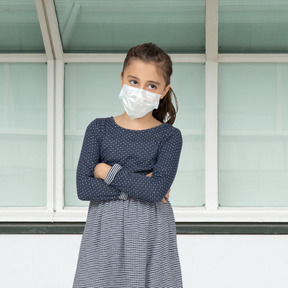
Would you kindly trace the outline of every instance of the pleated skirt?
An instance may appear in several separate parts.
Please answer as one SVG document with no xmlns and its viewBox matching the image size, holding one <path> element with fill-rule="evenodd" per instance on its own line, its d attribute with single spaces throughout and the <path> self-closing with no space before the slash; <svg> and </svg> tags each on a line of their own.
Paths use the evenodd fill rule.
<svg viewBox="0 0 288 288">
<path fill-rule="evenodd" d="M 86 223 L 82 237 L 74 280 L 73 288 L 182 288 L 182 277 L 177 245 L 175 221 L 173 211 L 170 203 L 164 203 L 160 202 L 154 203 L 145 202 L 130 198 L 123 200 L 118 200 L 98 202 L 90 202 L 88 212 Z"/>
</svg>

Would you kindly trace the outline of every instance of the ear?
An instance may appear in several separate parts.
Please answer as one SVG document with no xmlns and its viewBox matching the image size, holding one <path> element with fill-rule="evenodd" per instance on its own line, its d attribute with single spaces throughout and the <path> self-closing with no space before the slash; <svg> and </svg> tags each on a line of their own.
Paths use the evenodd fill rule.
<svg viewBox="0 0 288 288">
<path fill-rule="evenodd" d="M 165 95 L 166 95 L 170 88 L 171 87 L 170 84 L 168 84 L 163 91 L 160 97 L 160 99 L 163 99 Z"/>
<path fill-rule="evenodd" d="M 121 88 L 123 87 L 123 72 L 120 72 Z"/>
</svg>

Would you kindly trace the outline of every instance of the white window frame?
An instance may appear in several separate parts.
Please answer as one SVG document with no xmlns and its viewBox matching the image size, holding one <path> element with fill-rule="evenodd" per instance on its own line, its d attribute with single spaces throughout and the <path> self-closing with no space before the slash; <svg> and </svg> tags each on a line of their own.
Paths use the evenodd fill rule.
<svg viewBox="0 0 288 288">
<path fill-rule="evenodd" d="M 11 222 L 79 222 L 86 221 L 87 213 L 87 207 L 64 207 L 64 63 L 123 63 L 125 54 L 67 54 L 63 51 L 54 4 L 53 0 L 35 0 L 39 20 L 46 54 L 0 54 L 0 63 L 33 63 L 38 62 L 47 64 L 47 203 L 47 207 L 0 207 L 0 221 Z M 205 151 L 205 207 L 173 207 L 176 222 L 288 222 L 288 209 L 273 207 L 247 207 L 243 208 L 233 207 L 219 207 L 218 202 L 218 63 L 288 63 L 288 54 L 218 54 L 218 0 L 206 0 L 206 54 L 171 54 L 172 62 L 177 63 L 205 63 Z"/>
</svg>

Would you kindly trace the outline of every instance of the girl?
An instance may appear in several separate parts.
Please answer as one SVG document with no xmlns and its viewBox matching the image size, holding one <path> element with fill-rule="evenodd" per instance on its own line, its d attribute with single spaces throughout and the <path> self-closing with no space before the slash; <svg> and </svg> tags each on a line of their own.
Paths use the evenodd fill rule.
<svg viewBox="0 0 288 288">
<path fill-rule="evenodd" d="M 127 53 L 121 74 L 121 89 L 119 97 L 124 105 L 125 112 L 117 117 L 99 118 L 92 121 L 87 127 L 77 168 L 77 193 L 80 200 L 90 201 L 86 223 L 82 238 L 73 288 L 182 288 L 182 279 L 176 240 L 176 230 L 173 212 L 169 199 L 169 192 L 177 171 L 182 145 L 182 136 L 180 130 L 172 126 L 176 116 L 176 111 L 172 103 L 171 94 L 173 93 L 177 104 L 176 96 L 170 86 L 170 79 L 172 72 L 172 63 L 170 58 L 161 48 L 151 43 L 146 43 L 131 48 Z"/>
</svg>

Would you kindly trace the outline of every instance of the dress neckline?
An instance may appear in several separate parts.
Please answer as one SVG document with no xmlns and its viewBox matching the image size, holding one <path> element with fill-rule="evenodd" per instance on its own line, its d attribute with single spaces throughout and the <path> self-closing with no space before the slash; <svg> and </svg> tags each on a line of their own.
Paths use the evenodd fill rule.
<svg viewBox="0 0 288 288">
<path fill-rule="evenodd" d="M 161 124 L 150 128 L 138 130 L 126 128 L 121 126 L 115 122 L 114 116 L 111 116 L 110 118 L 112 123 L 114 126 L 119 128 L 125 131 L 136 132 L 143 132 L 155 130 L 161 128 L 163 126 L 167 125 L 167 123 L 163 123 Z"/>
</svg>

